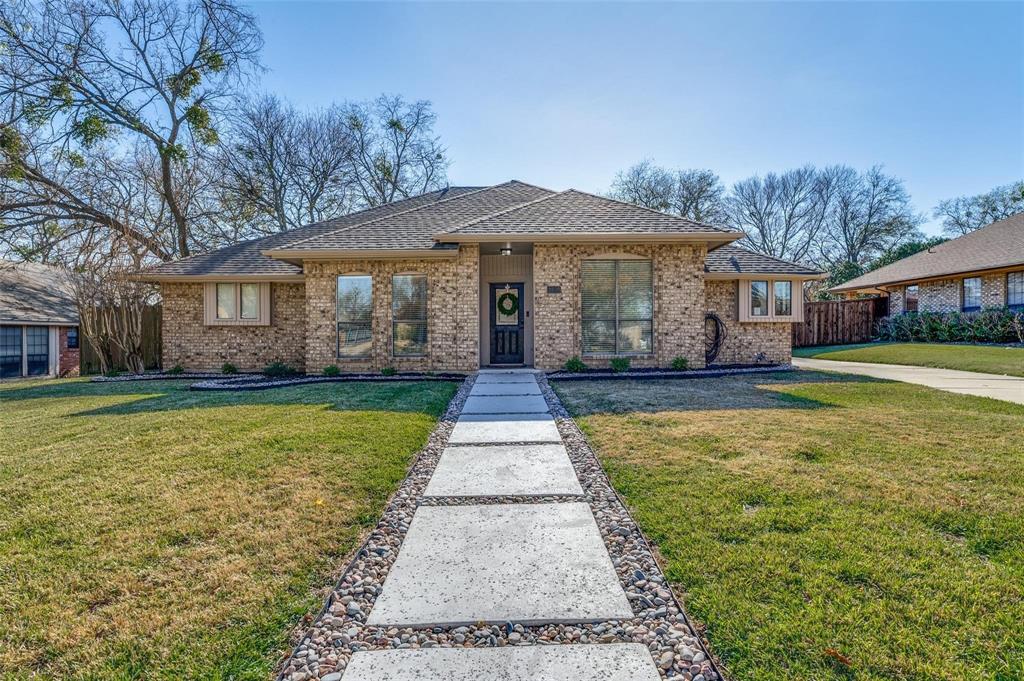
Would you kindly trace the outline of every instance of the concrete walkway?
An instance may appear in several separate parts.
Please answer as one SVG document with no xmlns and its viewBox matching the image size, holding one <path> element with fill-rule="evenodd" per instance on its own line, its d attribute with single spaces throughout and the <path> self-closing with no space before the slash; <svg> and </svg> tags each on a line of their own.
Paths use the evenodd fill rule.
<svg viewBox="0 0 1024 681">
<path fill-rule="evenodd" d="M 966 394 L 1024 404 L 1024 378 L 926 367 L 826 360 L 794 357 L 791 363 L 796 367 L 802 369 L 833 371 L 917 384 L 954 393 Z"/>
<path fill-rule="evenodd" d="M 633 612 L 556 426 L 532 371 L 482 371 L 478 376 L 424 495 L 437 503 L 417 508 L 397 557 L 370 612 L 367 624 L 385 627 L 452 627 L 472 625 L 591 623 L 630 619 Z M 573 644 L 550 646 L 473 647 L 359 651 L 354 654 L 342 677 L 343 681 L 578 681 L 657 681 L 661 676 L 647 647 L 639 643 Z M 539 504 L 539 497 L 564 494 L 569 500 Z"/>
</svg>

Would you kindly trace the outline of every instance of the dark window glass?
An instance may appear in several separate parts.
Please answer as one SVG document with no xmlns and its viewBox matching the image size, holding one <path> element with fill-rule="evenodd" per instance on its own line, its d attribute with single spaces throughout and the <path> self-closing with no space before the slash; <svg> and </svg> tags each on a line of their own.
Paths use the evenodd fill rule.
<svg viewBox="0 0 1024 681">
<path fill-rule="evenodd" d="M 22 326 L 0 326 L 0 378 L 12 378 L 21 376 L 22 368 Z"/>
<path fill-rule="evenodd" d="M 581 285 L 582 349 L 585 354 L 645 354 L 653 351 L 653 279 L 651 262 L 647 260 L 590 260 L 583 263 L 581 271 Z"/>
<path fill-rule="evenodd" d="M 67 331 L 67 349 L 79 349 L 79 337 L 78 335 L 79 331 L 78 327 L 69 327 Z"/>
<path fill-rule="evenodd" d="M 48 327 L 28 326 L 26 332 L 27 376 L 34 376 L 46 375 L 49 370 L 49 331 Z"/>
<path fill-rule="evenodd" d="M 980 309 L 982 300 L 981 287 L 981 279 L 978 277 L 972 277 L 963 279 L 963 310 L 967 311 Z"/>
<path fill-rule="evenodd" d="M 367 275 L 342 275 L 337 279 L 337 357 L 345 359 L 355 359 L 369 357 L 372 349 L 372 278 Z"/>
<path fill-rule="evenodd" d="M 753 316 L 768 316 L 768 281 L 751 281 L 750 288 L 750 314 Z"/>
<path fill-rule="evenodd" d="M 906 312 L 918 312 L 918 307 L 919 293 L 917 285 L 910 285 L 905 288 L 905 299 L 904 304 Z"/>
<path fill-rule="evenodd" d="M 1007 275 L 1007 305 L 1014 307 L 1024 307 L 1024 272 L 1014 272 Z"/>
<path fill-rule="evenodd" d="M 427 279 L 425 275 L 413 274 L 415 275 L 394 275 L 392 281 L 393 350 L 394 356 L 421 356 L 427 354 Z"/>
</svg>

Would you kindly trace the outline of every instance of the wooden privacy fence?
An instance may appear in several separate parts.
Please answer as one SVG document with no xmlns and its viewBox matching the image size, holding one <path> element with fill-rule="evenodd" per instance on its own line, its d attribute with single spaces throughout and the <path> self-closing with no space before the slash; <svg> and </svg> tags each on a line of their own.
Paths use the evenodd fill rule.
<svg viewBox="0 0 1024 681">
<path fill-rule="evenodd" d="M 161 350 L 161 324 L 162 314 L 160 305 L 150 305 L 143 311 L 142 322 L 142 354 L 146 370 L 160 368 Z M 81 356 L 80 365 L 82 374 L 94 374 L 100 372 L 100 360 L 88 340 L 84 338 L 80 339 Z M 120 351 L 115 346 L 112 350 L 114 368 L 120 371 L 126 370 L 126 366 Z"/>
<path fill-rule="evenodd" d="M 888 315 L 888 298 L 866 298 L 865 299 L 805 302 L 804 321 L 792 325 L 793 347 L 858 343 L 867 342 L 871 340 L 876 319 Z"/>
</svg>

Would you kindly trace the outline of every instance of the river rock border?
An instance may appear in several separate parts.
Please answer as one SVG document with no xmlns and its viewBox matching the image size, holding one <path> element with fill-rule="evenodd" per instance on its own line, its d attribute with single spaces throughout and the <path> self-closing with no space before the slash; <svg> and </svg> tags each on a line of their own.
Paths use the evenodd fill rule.
<svg viewBox="0 0 1024 681">
<path fill-rule="evenodd" d="M 607 380 L 611 379 L 620 380 L 643 380 L 690 379 L 720 377 L 745 374 L 759 374 L 791 371 L 796 370 L 793 364 L 783 364 L 747 367 L 698 369 L 681 371 L 666 369 L 615 372 L 609 371 L 590 371 L 575 373 L 561 370 L 548 373 L 547 378 L 553 380 Z"/>
<path fill-rule="evenodd" d="M 691 681 L 715 681 L 721 677 L 698 634 L 694 630 L 663 575 L 648 544 L 610 484 L 590 446 L 540 373 L 537 381 L 555 419 L 585 496 L 566 496 L 569 500 L 589 503 L 614 566 L 634 612 L 632 620 L 594 623 L 530 626 L 509 622 L 501 624 L 427 628 L 367 626 L 365 622 L 394 562 L 417 507 L 445 503 L 509 503 L 508 497 L 424 498 L 424 492 L 476 377 L 465 380 L 376 526 L 342 574 L 322 610 L 280 669 L 279 681 L 339 681 L 351 655 L 358 651 L 402 648 L 479 647 L 634 642 L 647 646 L 663 678 Z M 562 495 L 517 499 L 513 503 L 550 503 L 562 500 Z"/>
</svg>

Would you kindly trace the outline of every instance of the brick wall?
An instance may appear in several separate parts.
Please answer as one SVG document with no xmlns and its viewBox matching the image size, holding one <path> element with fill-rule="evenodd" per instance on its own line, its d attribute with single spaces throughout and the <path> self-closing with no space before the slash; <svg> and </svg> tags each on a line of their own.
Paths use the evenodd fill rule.
<svg viewBox="0 0 1024 681">
<path fill-rule="evenodd" d="M 726 339 L 714 364 L 752 364 L 761 362 L 776 363 L 787 363 L 791 361 L 792 325 L 788 322 L 746 322 L 742 323 L 738 321 L 738 281 L 707 280 L 705 284 L 707 311 L 717 313 L 726 326 Z"/>
<path fill-rule="evenodd" d="M 668 366 L 674 357 L 685 356 L 692 368 L 704 367 L 704 285 L 703 266 L 706 250 L 703 246 L 683 245 L 640 245 L 613 247 L 585 245 L 538 245 L 534 247 L 534 330 L 535 366 L 544 369 L 558 369 L 572 356 L 581 354 L 580 272 L 583 259 L 593 257 L 613 257 L 617 254 L 636 255 L 652 259 L 654 287 L 654 354 L 630 358 L 634 367 Z M 610 359 L 601 357 L 583 357 L 592 366 L 606 366 Z M 561 286 L 561 293 L 547 293 L 547 286 Z"/>
<path fill-rule="evenodd" d="M 474 371 L 479 367 L 479 249 L 475 246 L 462 246 L 456 259 L 337 261 L 305 261 L 306 366 L 309 373 L 318 373 L 326 366 L 336 364 L 343 370 L 377 370 L 390 366 L 399 370 Z M 336 355 L 336 297 L 337 277 L 343 274 L 370 274 L 373 280 L 372 347 L 370 359 L 338 361 Z M 391 337 L 392 315 L 391 285 L 393 275 L 400 273 L 421 273 L 428 277 L 428 351 L 425 357 L 393 357 Z"/>
<path fill-rule="evenodd" d="M 165 283 L 161 286 L 162 306 L 162 365 L 165 370 L 178 365 L 190 371 L 219 371 L 224 363 L 229 362 L 242 371 L 256 371 L 275 361 L 280 361 L 299 370 L 305 370 L 306 360 L 305 288 L 302 283 L 271 283 L 271 314 L 269 326 L 205 326 L 203 312 L 203 283 Z"/>
<path fill-rule="evenodd" d="M 956 278 L 919 283 L 919 312 L 954 312 L 962 309 L 962 278 Z M 1004 306 L 1006 302 L 1006 274 L 982 275 L 982 308 Z M 900 308 L 892 313 L 904 311 Z"/>
<path fill-rule="evenodd" d="M 906 297 L 905 292 L 905 287 L 899 287 L 889 291 L 889 314 L 893 315 L 902 313 L 906 311 L 905 306 Z"/>
<path fill-rule="evenodd" d="M 59 327 L 58 350 L 58 375 L 62 377 L 78 376 L 80 372 L 80 348 L 68 348 L 67 343 L 68 329 L 71 327 Z M 79 344 L 86 341 L 79 334 Z"/>
</svg>

